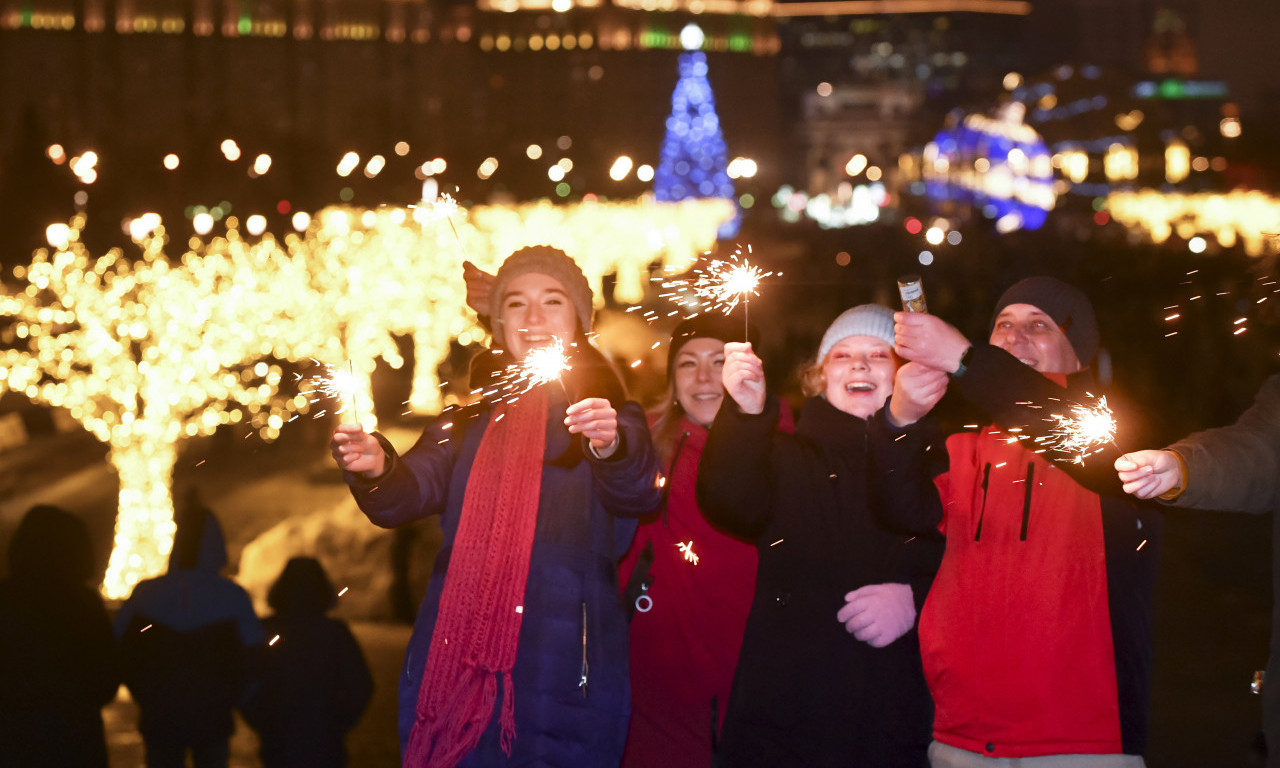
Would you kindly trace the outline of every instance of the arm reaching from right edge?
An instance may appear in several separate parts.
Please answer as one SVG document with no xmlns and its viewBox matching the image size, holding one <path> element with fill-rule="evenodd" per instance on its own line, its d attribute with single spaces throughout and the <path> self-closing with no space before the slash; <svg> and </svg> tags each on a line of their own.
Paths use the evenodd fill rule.
<svg viewBox="0 0 1280 768">
<path fill-rule="evenodd" d="M 1114 466 L 1123 485 L 1123 491 L 1140 499 L 1146 500 L 1158 497 L 1167 498 L 1167 494 L 1181 491 L 1183 483 L 1182 461 L 1170 450 L 1141 450 L 1122 455 L 1114 461 Z"/>
<path fill-rule="evenodd" d="M 1271 376 L 1261 387 L 1253 405 L 1233 424 L 1192 434 L 1161 451 L 1145 450 L 1127 454 L 1116 460 L 1115 467 L 1126 491 L 1140 498 L 1149 498 L 1181 488 L 1181 492 L 1173 503 L 1183 507 L 1254 513 L 1262 513 L 1272 509 L 1275 499 L 1280 462 L 1280 376 Z"/>
</svg>

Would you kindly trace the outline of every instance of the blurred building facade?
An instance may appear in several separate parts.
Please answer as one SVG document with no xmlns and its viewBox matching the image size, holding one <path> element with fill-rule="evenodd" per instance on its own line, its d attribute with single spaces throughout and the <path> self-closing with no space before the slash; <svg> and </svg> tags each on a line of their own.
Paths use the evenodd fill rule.
<svg viewBox="0 0 1280 768">
<path fill-rule="evenodd" d="M 464 203 L 533 198 L 629 198 L 652 189 L 651 176 L 609 174 L 623 155 L 633 167 L 657 166 L 678 74 L 681 29 L 695 23 L 703 31 L 708 76 L 730 157 L 750 158 L 757 175 L 736 182 L 736 192 L 761 202 L 788 187 L 842 201 L 875 186 L 876 205 L 892 202 L 901 156 L 924 146 L 956 113 L 992 110 L 1003 99 L 1018 99 L 1056 153 L 1086 141 L 1101 160 L 1117 135 L 1141 135 L 1144 174 L 1162 173 L 1169 130 L 1182 133 L 1194 161 L 1228 157 L 1215 125 L 1234 116 L 1231 99 L 1194 90 L 1197 82 L 1214 82 L 1194 44 L 1200 19 L 1195 0 L 792 0 L 0 0 L 0 264 L 24 263 L 43 240 L 43 227 L 82 208 L 118 242 L 124 218 L 154 209 L 172 223 L 202 207 L 224 215 L 265 214 L 274 232 L 288 229 L 290 212 L 339 203 L 409 205 L 433 190 L 452 193 Z M 1084 99 L 1106 106 L 1065 115 L 1063 107 Z"/>
<path fill-rule="evenodd" d="M 777 172 L 779 137 L 775 65 L 778 41 L 768 0 L 674 0 L 660 3 L 586 0 L 482 0 L 478 3 L 386 0 L 0 0 L 0 231 L 13 231 L 23 220 L 65 220 L 76 188 L 92 218 L 118 222 L 122 216 L 158 209 L 169 220 L 191 206 L 229 203 L 233 214 L 249 210 L 278 217 L 336 202 L 409 204 L 420 199 L 428 177 L 464 202 L 545 197 L 633 197 L 649 187 L 634 176 L 616 181 L 607 174 L 618 155 L 656 165 L 675 84 L 682 26 L 695 21 L 703 30 L 709 70 L 730 151 L 756 159 L 764 181 Z M 68 165 L 91 150 L 99 157 L 92 183 Z M 0 242 L 0 258 L 25 260 L 35 242 Z M 550 178 L 549 169 L 559 165 L 564 178 Z"/>
</svg>

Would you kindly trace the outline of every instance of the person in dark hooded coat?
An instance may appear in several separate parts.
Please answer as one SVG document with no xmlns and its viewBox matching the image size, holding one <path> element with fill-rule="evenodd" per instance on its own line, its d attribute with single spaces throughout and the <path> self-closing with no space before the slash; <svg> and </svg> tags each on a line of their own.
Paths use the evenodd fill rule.
<svg viewBox="0 0 1280 768">
<path fill-rule="evenodd" d="M 175 538 L 167 574 L 139 583 L 116 617 L 115 630 L 120 642 L 125 682 L 139 709 L 139 730 L 144 740 L 148 768 L 185 767 L 187 751 L 193 755 L 195 768 L 225 767 L 229 760 L 229 741 L 234 729 L 234 710 L 244 694 L 244 686 L 265 638 L 263 628 L 244 589 L 219 573 L 228 561 L 222 531 L 212 512 L 194 500 L 176 514 Z"/>
<path fill-rule="evenodd" d="M 356 725 L 372 697 L 373 681 L 363 653 L 345 622 L 325 615 L 337 603 L 337 595 L 320 561 L 309 557 L 293 557 L 268 593 L 268 601 L 275 613 L 264 620 L 265 633 L 272 640 L 250 698 L 242 710 L 245 720 L 259 733 L 263 768 L 341 768 L 348 764 L 345 735 Z"/>
<path fill-rule="evenodd" d="M 0 764 L 31 768 L 73 766 L 85 768 L 106 768 L 108 763 L 101 708 L 115 697 L 119 682 L 114 639 L 109 618 L 100 594 L 86 584 L 94 569 L 88 530 L 82 520 L 54 506 L 35 506 L 26 513 L 9 544 L 9 576 L 0 583 Z"/>
</svg>

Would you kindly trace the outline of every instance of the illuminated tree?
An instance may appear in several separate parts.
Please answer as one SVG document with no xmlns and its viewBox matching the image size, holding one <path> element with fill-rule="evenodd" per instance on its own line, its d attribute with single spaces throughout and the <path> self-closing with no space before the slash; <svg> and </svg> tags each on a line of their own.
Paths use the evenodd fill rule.
<svg viewBox="0 0 1280 768">
<path fill-rule="evenodd" d="M 701 30 L 691 23 L 681 33 L 681 41 L 686 50 L 678 57 L 679 78 L 672 94 L 672 111 L 667 119 L 659 166 L 654 179 L 654 191 L 658 200 L 674 202 L 692 198 L 734 198 L 734 187 L 728 175 L 728 152 L 715 107 L 714 96 L 709 79 L 706 55 L 701 50 L 704 40 Z M 735 209 L 735 217 L 721 225 L 720 237 L 731 237 L 737 233 L 740 222 Z"/>
<path fill-rule="evenodd" d="M 526 245 L 545 244 L 561 248 L 581 266 L 592 288 L 598 305 L 602 305 L 604 276 L 616 276 L 614 298 L 621 303 L 639 302 L 648 287 L 649 270 L 655 262 L 680 272 L 715 243 L 717 228 L 734 214 L 732 204 L 722 199 L 693 200 L 675 205 L 646 199 L 624 202 L 587 202 L 558 206 L 547 202 L 446 210 L 385 208 L 374 210 L 330 208 L 318 213 L 304 238 L 287 238 L 290 252 L 310 263 L 315 292 L 306 301 L 320 301 L 343 329 L 341 349 L 331 349 L 329 359 L 349 359 L 358 374 L 369 375 L 379 355 L 396 368 L 403 364 L 391 334 L 413 337 L 415 354 L 414 381 L 408 406 L 416 413 L 437 413 L 443 404 L 437 370 L 455 340 L 464 345 L 485 340 L 486 332 L 465 305 L 461 263 L 464 258 L 493 273 L 510 252 Z M 362 421 L 370 411 L 367 405 L 360 410 Z M 310 328 L 325 328 L 324 322 L 312 322 Z M 332 304 L 325 297 L 342 297 Z"/>
<path fill-rule="evenodd" d="M 674 206 L 644 201 L 637 204 L 585 204 L 563 208 L 544 205 L 477 209 L 473 225 L 464 211 L 440 215 L 427 209 L 321 210 L 305 234 L 288 236 L 283 247 L 269 233 L 253 244 L 243 239 L 230 219 L 226 236 L 192 241 L 176 262 L 165 255 L 166 236 L 157 216 L 138 217 L 131 228 L 140 253 L 127 259 L 118 248 L 94 259 L 78 238 L 85 221 L 49 228 L 54 250 L 38 250 L 31 265 L 14 272 L 27 283 L 21 293 L 0 296 L 0 387 L 66 411 L 110 448 L 108 458 L 120 477 L 119 505 L 115 536 L 103 590 L 108 597 L 125 598 L 139 580 L 161 573 L 173 541 L 172 473 L 181 439 L 211 434 L 221 425 L 247 422 L 265 439 L 275 439 L 290 416 L 307 411 L 310 401 L 285 378 L 282 362 L 312 358 L 335 366 L 347 362 L 363 382 L 355 407 L 367 428 L 376 424 L 367 382 L 378 357 L 401 366 L 396 335 L 412 335 L 415 341 L 415 409 L 436 411 L 441 405 L 436 372 L 455 339 L 465 345 L 486 335 L 466 306 L 461 267 L 463 256 L 492 271 L 512 249 L 535 242 L 557 245 L 579 261 L 598 295 L 605 274 L 616 274 L 619 300 L 639 300 L 653 260 L 682 269 L 714 241 L 715 228 L 732 213 L 724 200 Z"/>
<path fill-rule="evenodd" d="M 7 388 L 67 412 L 110 447 L 108 459 L 119 475 L 119 504 L 114 543 L 102 591 L 110 598 L 125 597 L 139 580 L 161 572 L 172 545 L 174 526 L 170 481 L 181 438 L 211 434 L 220 425 L 247 421 L 271 438 L 306 399 L 278 397 L 283 370 L 269 360 L 284 351 L 268 303 L 287 263 L 273 257 L 278 250 L 269 238 L 251 247 L 232 234 L 211 244 L 203 254 L 188 252 L 176 264 L 164 255 L 165 236 L 157 216 L 150 231 L 138 232 L 139 257 L 129 260 L 118 248 L 95 260 L 78 238 L 84 220 L 73 221 L 58 249 L 37 251 L 31 266 L 16 271 L 27 283 L 22 294 L 0 297 L 0 317 L 7 317 L 0 354 L 0 392 Z"/>
</svg>

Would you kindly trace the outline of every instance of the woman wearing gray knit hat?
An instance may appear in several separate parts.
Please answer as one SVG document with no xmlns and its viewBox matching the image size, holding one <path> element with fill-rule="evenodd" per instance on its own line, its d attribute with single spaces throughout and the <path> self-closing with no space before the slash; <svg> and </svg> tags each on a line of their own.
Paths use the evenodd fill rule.
<svg viewBox="0 0 1280 768">
<path fill-rule="evenodd" d="M 560 385 L 545 385 L 441 414 L 410 450 L 400 455 L 382 436 L 364 433 L 358 425 L 340 425 L 330 447 L 362 511 L 376 524 L 391 528 L 439 513 L 444 540 L 410 640 L 400 681 L 400 733 L 404 766 L 441 768 L 522 765 L 565 765 L 616 768 L 621 757 L 630 711 L 627 621 L 619 599 L 615 564 L 636 530 L 636 517 L 655 511 L 661 501 L 658 463 L 640 405 L 625 400 L 622 386 L 604 358 L 587 341 L 593 296 L 582 270 L 561 250 L 539 245 L 511 253 L 495 276 L 489 295 L 495 349 L 479 356 L 471 374 L 478 389 L 491 389 L 489 375 L 507 370 L 538 348 L 562 343 L 572 367 Z"/>
<path fill-rule="evenodd" d="M 804 374 L 806 395 L 794 435 L 777 430 L 779 400 L 766 394 L 763 365 L 750 344 L 726 343 L 723 382 L 730 399 L 716 415 L 699 468 L 698 498 L 705 515 L 720 528 L 755 541 L 759 558 L 757 581 L 721 738 L 719 765 L 876 766 L 880 768 L 920 768 L 925 765 L 932 709 L 922 673 L 915 621 L 941 557 L 940 542 L 901 535 L 879 527 L 871 500 L 884 492 L 889 479 L 871 470 L 866 445 L 866 420 L 882 408 L 891 391 L 898 362 L 893 350 L 893 312 L 884 306 L 862 305 L 841 313 L 822 336 L 816 361 Z"/>
</svg>

